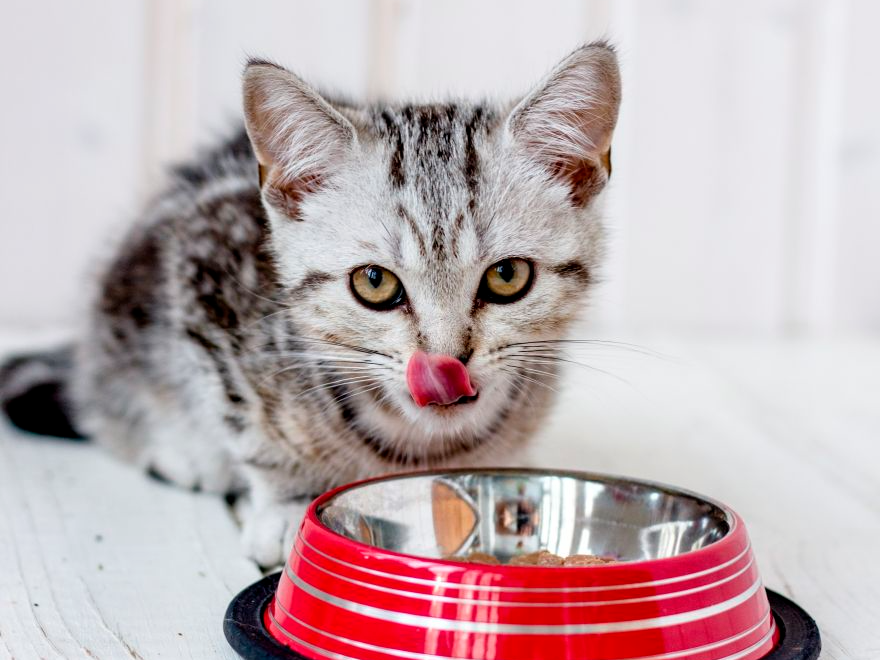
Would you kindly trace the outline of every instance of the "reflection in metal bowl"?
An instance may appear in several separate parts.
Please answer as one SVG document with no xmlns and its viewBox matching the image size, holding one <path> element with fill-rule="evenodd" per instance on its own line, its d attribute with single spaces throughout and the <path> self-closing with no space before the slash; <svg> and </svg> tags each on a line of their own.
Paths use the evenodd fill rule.
<svg viewBox="0 0 880 660">
<path fill-rule="evenodd" d="M 545 550 L 560 556 L 595 555 L 626 561 L 666 558 L 702 548 L 725 536 L 734 519 L 722 506 L 696 495 L 667 487 L 600 476 L 500 471 L 439 474 L 375 481 L 343 491 L 325 503 L 319 513 L 322 522 L 341 535 L 382 549 L 432 558 L 463 557 L 472 551 L 492 555 L 505 562 L 518 555 Z"/>
</svg>

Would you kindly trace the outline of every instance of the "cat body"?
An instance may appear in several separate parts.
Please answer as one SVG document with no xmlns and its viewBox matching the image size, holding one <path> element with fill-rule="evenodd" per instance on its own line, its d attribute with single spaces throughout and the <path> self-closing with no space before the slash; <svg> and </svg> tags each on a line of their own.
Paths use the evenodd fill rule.
<svg viewBox="0 0 880 660">
<path fill-rule="evenodd" d="M 599 44 L 576 50 L 529 96 L 512 104 L 460 103 L 358 106 L 328 101 L 284 69 L 266 62 L 252 61 L 244 73 L 245 130 L 176 172 L 123 242 L 101 277 L 87 330 L 70 352 L 13 361 L 5 367 L 0 388 L 11 419 L 28 428 L 28 397 L 56 379 L 55 402 L 70 410 L 70 426 L 160 478 L 192 489 L 249 494 L 250 507 L 243 524 L 245 550 L 264 566 L 280 563 L 291 541 L 293 513 L 308 498 L 342 483 L 382 473 L 432 467 L 509 463 L 547 415 L 559 366 L 559 344 L 595 278 L 602 254 L 601 193 L 610 171 L 610 142 L 620 96 L 616 61 L 609 47 Z"/>
</svg>

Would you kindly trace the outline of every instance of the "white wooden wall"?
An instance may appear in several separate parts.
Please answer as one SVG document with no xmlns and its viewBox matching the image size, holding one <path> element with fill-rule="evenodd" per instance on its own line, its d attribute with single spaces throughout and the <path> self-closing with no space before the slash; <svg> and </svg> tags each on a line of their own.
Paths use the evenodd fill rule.
<svg viewBox="0 0 880 660">
<path fill-rule="evenodd" d="M 878 83 L 880 4 L 869 0 L 752 0 L 730 4 L 721 0 L 336 0 L 319 2 L 298 0 L 119 0 L 1 2 L 0 17 L 0 323 L 27 326 L 71 321 L 88 290 L 87 275 L 102 258 L 110 238 L 124 229 L 160 179 L 161 164 L 185 156 L 238 121 L 239 73 L 248 54 L 274 58 L 322 85 L 358 96 L 459 93 L 500 95 L 520 93 L 577 43 L 605 35 L 618 45 L 624 69 L 625 99 L 615 147 L 615 172 L 609 210 L 614 249 L 594 317 L 613 329 L 766 336 L 880 331 L 880 90 Z"/>
</svg>

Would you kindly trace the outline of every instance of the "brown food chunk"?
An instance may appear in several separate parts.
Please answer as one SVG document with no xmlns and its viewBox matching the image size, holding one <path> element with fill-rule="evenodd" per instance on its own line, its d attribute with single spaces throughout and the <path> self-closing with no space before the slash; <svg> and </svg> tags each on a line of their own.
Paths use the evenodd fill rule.
<svg viewBox="0 0 880 660">
<path fill-rule="evenodd" d="M 565 566 L 581 566 L 602 565 L 613 564 L 617 562 L 614 559 L 602 557 L 594 555 L 572 555 L 564 559 L 563 564 Z"/>
<path fill-rule="evenodd" d="M 579 567 L 605 565 L 619 563 L 613 558 L 585 554 L 573 555 L 565 558 L 545 550 L 538 551 L 514 556 L 506 564 L 512 566 L 537 566 L 566 567 Z M 494 556 L 483 552 L 473 551 L 464 557 L 451 556 L 447 559 L 472 563 L 492 565 L 501 565 L 500 561 Z"/>
<path fill-rule="evenodd" d="M 471 551 L 463 560 L 472 563 L 496 565 L 502 563 L 495 556 L 485 553 L 477 551 Z"/>
<path fill-rule="evenodd" d="M 536 552 L 514 556 L 508 563 L 508 565 L 515 566 L 563 566 L 563 558 L 546 550 L 541 550 Z"/>
</svg>

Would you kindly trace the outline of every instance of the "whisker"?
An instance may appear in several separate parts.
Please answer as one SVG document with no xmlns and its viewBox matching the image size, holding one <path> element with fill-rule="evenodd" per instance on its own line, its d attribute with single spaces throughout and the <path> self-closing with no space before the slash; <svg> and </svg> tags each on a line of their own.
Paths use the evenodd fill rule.
<svg viewBox="0 0 880 660">
<path fill-rule="evenodd" d="M 617 375 L 604 369 L 584 363 L 568 359 L 551 356 L 542 356 L 537 359 L 526 357 L 517 356 L 513 355 L 505 359 L 537 364 L 551 364 L 559 362 L 570 364 L 599 373 L 612 378 L 624 384 L 631 385 L 628 381 Z"/>
<path fill-rule="evenodd" d="M 362 358 L 343 356 L 338 357 L 334 354 L 299 351 L 269 351 L 258 354 L 262 357 L 283 358 L 302 358 L 306 360 L 314 360 L 315 362 L 344 363 L 381 365 L 382 363 L 372 361 Z"/>
<path fill-rule="evenodd" d="M 378 356 L 394 360 L 394 356 L 389 355 L 380 351 L 366 347 L 312 337 L 293 336 L 274 340 L 265 344 L 254 346 L 251 353 L 260 352 L 262 353 L 261 349 L 275 346 L 286 341 L 290 345 L 295 346 L 301 342 L 318 344 L 322 344 L 347 351 Z M 291 351 L 301 351 L 304 349 L 298 347 L 289 349 Z"/>
<path fill-rule="evenodd" d="M 345 348 L 353 351 L 365 353 L 373 355 L 377 355 L 391 359 L 394 357 L 392 356 L 377 350 L 361 346 L 343 343 L 343 342 L 328 340 L 320 338 L 298 336 L 294 340 L 319 343 Z"/>
<path fill-rule="evenodd" d="M 574 358 L 583 357 L 593 360 L 620 360 L 624 358 L 656 357 L 650 354 L 633 352 L 622 354 L 618 353 L 614 354 L 602 351 L 579 351 L 566 347 L 516 347 L 516 348 L 498 352 L 502 355 L 514 354 L 518 355 L 540 357 L 549 357 L 561 359 L 571 359 L 576 363 Z"/>
<path fill-rule="evenodd" d="M 338 404 L 356 395 L 366 393 L 380 388 L 387 382 L 391 382 L 391 379 L 376 382 L 376 385 L 364 387 L 350 391 L 345 396 L 339 397 L 334 397 L 333 400 Z"/>
<path fill-rule="evenodd" d="M 244 326 L 244 330 L 249 331 L 255 326 L 270 319 L 285 313 L 293 311 L 293 308 L 287 307 L 286 306 L 281 309 L 277 311 L 258 318 Z"/>
<path fill-rule="evenodd" d="M 631 343 L 611 340 L 591 339 L 556 339 L 552 340 L 536 340 L 524 342 L 515 342 L 499 348 L 521 347 L 526 348 L 557 347 L 561 349 L 578 348 L 610 348 L 623 350 L 661 359 L 671 359 L 671 357 L 647 347 Z"/>
<path fill-rule="evenodd" d="M 320 384 L 306 389 L 300 392 L 293 398 L 296 399 L 313 391 L 324 389 L 331 389 L 340 385 L 357 384 L 367 382 L 375 382 L 375 378 L 367 376 L 359 376 L 357 377 L 347 378 Z"/>
<path fill-rule="evenodd" d="M 295 362 L 292 364 L 284 367 L 267 375 L 260 381 L 260 385 L 264 384 L 268 381 L 284 373 L 298 369 L 303 369 L 311 371 L 312 368 L 300 362 Z M 352 367 L 346 370 L 339 370 L 339 373 L 346 373 L 346 371 L 371 371 L 378 368 L 381 365 L 376 365 L 370 368 Z M 362 376 L 367 375 L 362 373 L 360 374 L 351 374 L 352 376 L 357 375 Z"/>
<path fill-rule="evenodd" d="M 258 386 L 263 386 L 269 381 L 274 379 L 282 374 L 290 371 L 295 370 L 302 365 L 297 364 L 293 364 L 270 374 L 264 377 L 258 382 Z"/>
<path fill-rule="evenodd" d="M 517 381 L 515 377 L 508 372 L 504 371 L 503 375 L 505 382 L 512 386 L 516 391 L 517 396 L 523 395 L 525 391 L 522 384 Z"/>
<path fill-rule="evenodd" d="M 224 267 L 223 269 L 228 277 L 243 290 L 257 298 L 274 305 L 280 306 L 283 304 L 278 301 L 271 299 L 254 291 L 245 285 L 233 274 L 229 268 Z"/>
<path fill-rule="evenodd" d="M 269 353 L 263 353 L 264 357 L 268 358 L 279 359 L 289 358 L 298 360 L 304 364 L 314 365 L 327 364 L 338 364 L 343 365 L 348 364 L 355 365 L 360 364 L 379 367 L 388 367 L 392 366 L 383 362 L 377 362 L 369 359 L 349 357 L 337 357 L 323 353 L 310 353 L 298 351 L 276 351 Z"/>
<path fill-rule="evenodd" d="M 563 358 L 548 356 L 543 356 L 538 360 L 532 360 L 531 358 L 519 357 L 511 357 L 507 359 L 528 362 L 550 364 L 557 362 L 563 362 L 567 364 L 572 364 L 583 369 L 588 369 L 609 377 L 625 385 L 632 385 L 629 381 L 605 369 L 574 360 L 570 360 Z"/>
<path fill-rule="evenodd" d="M 359 373 L 380 373 L 392 371 L 391 367 L 379 365 L 371 366 L 343 366 L 302 364 L 303 369 L 312 374 L 343 374 L 350 373 L 354 374 Z"/>
<path fill-rule="evenodd" d="M 561 376 L 557 373 L 556 373 L 535 369 L 531 367 L 521 366 L 514 366 L 513 368 L 518 370 L 531 372 L 537 374 L 549 376 L 554 378 L 558 378 Z"/>
<path fill-rule="evenodd" d="M 514 367 L 508 367 L 502 366 L 501 369 L 509 372 L 510 373 L 514 373 L 523 379 L 536 384 L 540 386 L 544 387 L 558 394 L 558 392 L 556 389 L 541 381 L 531 377 L 524 374 L 518 369 Z"/>
</svg>

